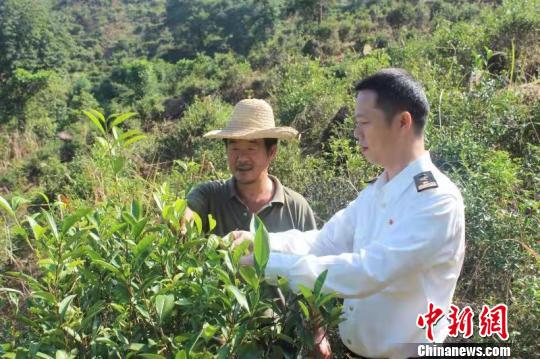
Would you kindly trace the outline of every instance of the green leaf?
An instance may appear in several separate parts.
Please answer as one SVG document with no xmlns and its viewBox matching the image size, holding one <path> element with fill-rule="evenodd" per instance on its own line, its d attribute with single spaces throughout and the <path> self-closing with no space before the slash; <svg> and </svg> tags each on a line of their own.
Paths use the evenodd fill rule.
<svg viewBox="0 0 540 359">
<path fill-rule="evenodd" d="M 239 304 L 243 307 L 249 312 L 250 312 L 250 310 L 249 305 L 245 296 L 236 286 L 228 285 L 224 287 L 226 288 L 226 290 L 233 294 Z"/>
<path fill-rule="evenodd" d="M 35 219 L 29 216 L 27 216 L 26 219 L 30 226 L 34 235 L 35 240 L 39 240 L 45 232 L 45 229 L 35 221 Z"/>
<path fill-rule="evenodd" d="M 96 116 L 92 113 L 88 111 L 83 110 L 82 112 L 90 119 L 102 134 L 106 134 L 106 131 L 104 125 L 97 116 Z"/>
<path fill-rule="evenodd" d="M 261 219 L 257 215 L 256 220 L 256 227 L 257 227 L 255 235 L 253 252 L 254 256 L 255 266 L 258 274 L 262 276 L 269 259 L 270 253 L 269 236 L 267 231 Z"/>
<path fill-rule="evenodd" d="M 305 286 L 301 284 L 297 284 L 298 288 L 304 297 L 304 298 L 308 299 L 314 296 L 311 290 Z"/>
<path fill-rule="evenodd" d="M 95 339 L 95 342 L 99 343 L 103 343 L 109 345 L 107 346 L 114 347 L 115 349 L 119 349 L 119 345 L 115 342 L 110 339 L 111 338 L 103 337 L 99 337 Z"/>
<path fill-rule="evenodd" d="M 132 129 L 125 132 L 122 132 L 119 136 L 119 138 L 118 138 L 120 142 L 123 142 L 129 138 L 135 136 L 139 135 L 143 135 L 143 134 L 140 130 L 136 129 Z"/>
<path fill-rule="evenodd" d="M 76 295 L 70 295 L 65 298 L 58 304 L 59 308 L 59 313 L 62 320 L 64 319 L 65 315 L 65 314 Z"/>
<path fill-rule="evenodd" d="M 156 309 L 160 322 L 160 323 L 164 323 L 170 316 L 175 304 L 175 300 L 174 295 L 170 294 L 166 295 L 157 295 L 155 299 L 155 305 Z"/>
<path fill-rule="evenodd" d="M 131 343 L 128 348 L 128 350 L 137 352 L 143 349 L 145 345 L 146 344 L 140 343 Z"/>
<path fill-rule="evenodd" d="M 138 354 L 139 357 L 150 359 L 166 359 L 166 357 L 156 354 Z"/>
<path fill-rule="evenodd" d="M 148 221 L 148 220 L 146 217 L 135 224 L 132 229 L 131 236 L 133 241 L 137 241 L 144 230 Z"/>
<path fill-rule="evenodd" d="M 90 324 L 94 317 L 104 310 L 106 307 L 105 301 L 101 300 L 96 302 L 89 308 L 89 309 L 84 312 L 86 312 L 84 317 L 81 322 L 81 326 L 83 329 L 87 328 Z"/>
<path fill-rule="evenodd" d="M 125 121 L 130 118 L 137 115 L 138 114 L 134 112 L 130 112 L 128 113 L 120 114 L 116 114 L 112 115 L 109 117 L 110 125 L 109 124 L 110 127 L 117 126 Z"/>
<path fill-rule="evenodd" d="M 201 234 L 203 229 L 202 226 L 202 221 L 200 217 L 196 212 L 192 212 L 193 219 L 195 223 L 198 233 Z"/>
<path fill-rule="evenodd" d="M 317 299 L 316 304 L 317 307 L 321 307 L 322 306 L 328 302 L 336 297 L 336 293 L 332 292 L 322 296 L 321 297 Z"/>
<path fill-rule="evenodd" d="M 175 355 L 175 359 L 187 359 L 187 354 L 185 350 L 182 350 L 178 351 Z"/>
<path fill-rule="evenodd" d="M 208 323 L 205 323 L 203 326 L 202 333 L 202 337 L 207 341 L 212 338 L 219 328 L 212 325 Z"/>
<path fill-rule="evenodd" d="M 108 141 L 105 138 L 101 137 L 97 136 L 99 137 L 96 137 L 96 140 L 99 144 L 103 150 L 108 150 L 110 146 Z"/>
<path fill-rule="evenodd" d="M 136 199 L 131 202 L 131 212 L 132 216 L 136 219 L 140 219 L 142 217 L 143 213 L 143 207 L 141 201 L 137 199 Z"/>
<path fill-rule="evenodd" d="M 309 320 L 310 318 L 309 311 L 305 304 L 301 301 L 298 301 L 298 303 L 306 320 Z"/>
<path fill-rule="evenodd" d="M 241 257 L 245 254 L 251 243 L 249 241 L 245 241 L 233 249 L 232 254 L 232 260 L 234 264 L 234 265 L 238 265 L 240 257 Z"/>
<path fill-rule="evenodd" d="M 119 134 L 118 130 L 119 131 L 116 127 L 112 127 L 112 130 L 111 131 L 114 139 L 117 140 L 118 140 Z"/>
<path fill-rule="evenodd" d="M 144 261 L 151 252 L 149 249 L 151 245 L 157 237 L 156 235 L 147 235 L 137 243 L 133 250 L 135 255 L 135 262 L 137 266 L 138 266 L 142 265 Z"/>
<path fill-rule="evenodd" d="M 13 196 L 11 199 L 11 208 L 15 211 L 21 204 L 25 204 L 30 203 L 30 201 L 22 197 L 18 196 Z"/>
<path fill-rule="evenodd" d="M 54 219 L 50 213 L 44 211 L 43 214 L 44 214 L 47 221 L 55 239 L 59 240 L 59 235 L 56 223 Z"/>
<path fill-rule="evenodd" d="M 57 350 L 55 354 L 55 359 L 69 359 L 70 357 L 66 351 L 64 350 Z"/>
<path fill-rule="evenodd" d="M 317 298 L 321 292 L 321 290 L 326 279 L 328 273 L 328 269 L 327 269 L 321 273 L 317 278 L 315 282 L 314 287 L 313 293 Z"/>
<path fill-rule="evenodd" d="M 124 149 L 125 148 L 130 145 L 143 139 L 146 138 L 146 135 L 136 135 L 138 136 L 134 136 L 124 141 L 122 145 L 123 145 Z"/>
<path fill-rule="evenodd" d="M 117 268 L 113 265 L 103 260 L 99 259 L 94 259 L 93 258 L 92 263 L 98 266 L 115 274 L 120 274 L 120 272 L 118 268 Z"/>
<path fill-rule="evenodd" d="M 84 208 L 77 210 L 74 214 L 65 218 L 64 222 L 62 224 L 62 228 L 61 232 L 64 236 L 70 228 L 77 222 L 82 218 L 92 212 L 92 209 L 88 208 Z"/>
<path fill-rule="evenodd" d="M 241 266 L 239 270 L 240 274 L 244 280 L 248 283 L 251 288 L 257 289 L 259 286 L 259 279 L 257 276 L 255 269 L 251 266 Z"/>
<path fill-rule="evenodd" d="M 9 203 L 4 197 L 0 196 L 0 208 L 4 210 L 7 214 L 14 218 L 16 218 L 15 212 L 14 212 Z"/>
<path fill-rule="evenodd" d="M 36 358 L 45 359 L 55 359 L 51 356 L 41 352 L 37 352 L 36 354 Z"/>
<path fill-rule="evenodd" d="M 33 294 L 34 297 L 40 298 L 44 300 L 48 303 L 50 304 L 54 304 L 56 303 L 56 299 L 53 294 L 50 293 L 46 291 L 34 291 Z"/>
<path fill-rule="evenodd" d="M 213 216 L 210 214 L 208 214 L 208 219 L 209 229 L 210 233 L 216 226 L 216 222 L 217 223 Z"/>
</svg>

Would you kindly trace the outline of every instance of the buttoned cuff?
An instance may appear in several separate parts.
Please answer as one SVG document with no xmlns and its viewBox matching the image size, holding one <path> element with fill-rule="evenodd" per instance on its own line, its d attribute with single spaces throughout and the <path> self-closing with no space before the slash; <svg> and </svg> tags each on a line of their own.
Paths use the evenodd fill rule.
<svg viewBox="0 0 540 359">
<path fill-rule="evenodd" d="M 278 277 L 287 277 L 288 271 L 295 263 L 299 257 L 297 255 L 285 254 L 281 253 L 271 252 L 269 258 L 265 271 L 265 277 L 268 282 L 272 284 L 277 284 Z"/>
</svg>

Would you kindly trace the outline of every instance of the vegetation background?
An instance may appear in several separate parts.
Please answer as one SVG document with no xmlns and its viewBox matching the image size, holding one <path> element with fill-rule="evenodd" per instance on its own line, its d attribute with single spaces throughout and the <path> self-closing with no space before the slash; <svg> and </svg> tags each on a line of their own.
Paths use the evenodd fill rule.
<svg viewBox="0 0 540 359">
<path fill-rule="evenodd" d="M 228 273 L 218 272 L 230 254 L 195 228 L 179 235 L 176 223 L 186 203 L 181 200 L 190 187 L 202 180 L 228 177 L 222 143 L 201 139 L 203 132 L 222 126 L 237 101 L 250 96 L 269 100 L 280 124 L 294 126 L 303 134 L 300 142 L 280 145 L 280 153 L 271 171 L 286 184 L 304 195 L 312 205 L 321 224 L 356 195 L 378 171 L 358 154 L 352 135 L 353 83 L 384 66 L 405 67 L 425 85 L 432 109 L 427 129 L 428 146 L 436 163 L 460 186 L 466 203 L 466 259 L 454 301 L 461 307 L 469 304 L 478 316 L 483 304 L 508 303 L 510 342 L 514 357 L 530 358 L 540 351 L 539 200 L 540 144 L 540 1 L 340 0 L 1 0 L 0 5 L 0 312 L 0 352 L 9 357 L 121 356 L 138 354 L 144 357 L 285 356 L 278 342 L 294 338 L 286 330 L 300 330 L 302 319 L 259 329 L 265 307 L 280 311 L 271 300 L 266 301 L 256 273 L 239 273 L 233 259 Z M 291 308 L 300 305 L 305 319 L 321 313 L 327 326 L 335 328 L 335 314 L 307 292 L 300 297 L 289 294 Z M 481 339 L 476 326 L 471 342 L 497 341 L 497 337 Z M 291 349 L 309 351 L 309 345 L 290 340 Z M 126 115 L 100 119 L 100 113 Z M 180 259 L 171 254 L 183 250 L 188 254 Z M 340 354 L 340 342 L 334 338 L 334 350 Z M 209 300 L 189 304 L 203 296 Z"/>
</svg>

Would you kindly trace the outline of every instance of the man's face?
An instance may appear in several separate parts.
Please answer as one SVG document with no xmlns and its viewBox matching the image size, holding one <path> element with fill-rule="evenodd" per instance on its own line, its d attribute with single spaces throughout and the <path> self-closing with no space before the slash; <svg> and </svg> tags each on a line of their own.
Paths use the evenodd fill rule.
<svg viewBox="0 0 540 359">
<path fill-rule="evenodd" d="M 275 158 L 277 147 L 273 145 L 268 152 L 265 146 L 264 139 L 258 139 L 256 140 L 228 140 L 227 149 L 227 154 L 229 169 L 239 184 L 250 184 L 255 182 L 268 173 L 268 168 L 271 162 Z"/>
<path fill-rule="evenodd" d="M 385 113 L 376 105 L 377 96 L 376 92 L 369 90 L 364 90 L 359 92 L 356 98 L 355 115 L 356 126 L 354 132 L 354 136 L 357 140 L 363 155 L 371 163 L 380 165 L 384 167 L 391 161 L 397 142 L 399 131 L 399 122 L 395 119 L 389 124 L 385 117 Z"/>
</svg>

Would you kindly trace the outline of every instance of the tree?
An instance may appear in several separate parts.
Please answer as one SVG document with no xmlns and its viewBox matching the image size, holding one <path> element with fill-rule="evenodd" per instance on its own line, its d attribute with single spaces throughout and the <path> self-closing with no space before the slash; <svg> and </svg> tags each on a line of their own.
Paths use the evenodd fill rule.
<svg viewBox="0 0 540 359">
<path fill-rule="evenodd" d="M 172 51 L 168 59 L 174 61 L 184 57 L 195 57 L 200 52 L 211 55 L 217 52 L 225 52 L 232 50 L 241 54 L 247 54 L 255 42 L 263 42 L 272 35 L 279 12 L 281 1 L 277 0 L 266 0 L 262 1 L 248 0 L 235 1 L 227 0 L 203 0 L 195 2 L 190 0 L 167 0 L 167 18 L 166 23 L 172 33 L 177 49 Z"/>
<path fill-rule="evenodd" d="M 24 68 L 31 71 L 45 69 L 49 69 L 62 67 L 70 56 L 69 52 L 73 45 L 71 38 L 56 16 L 50 9 L 46 1 L 32 0 L 5 0 L 0 3 L 0 80 L 6 77 L 16 68 Z"/>
</svg>

